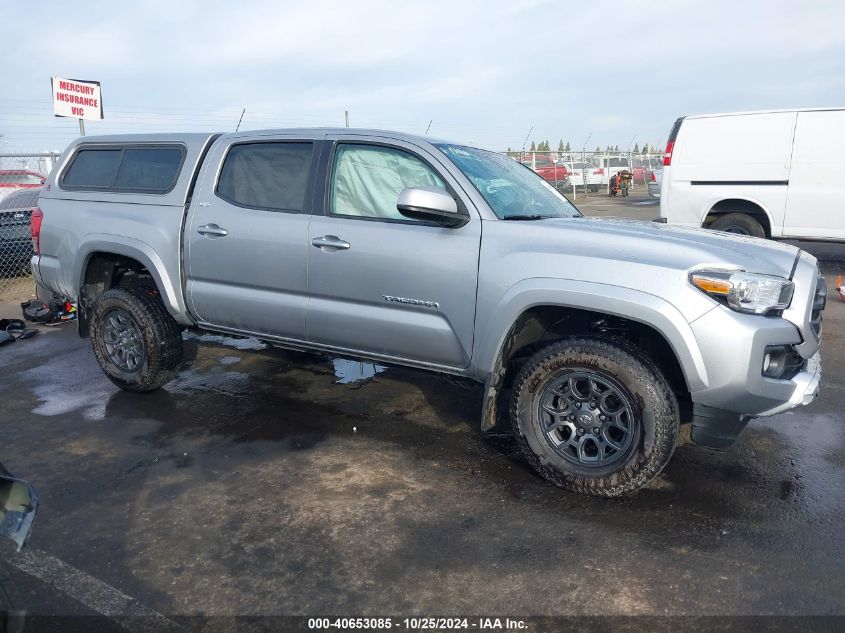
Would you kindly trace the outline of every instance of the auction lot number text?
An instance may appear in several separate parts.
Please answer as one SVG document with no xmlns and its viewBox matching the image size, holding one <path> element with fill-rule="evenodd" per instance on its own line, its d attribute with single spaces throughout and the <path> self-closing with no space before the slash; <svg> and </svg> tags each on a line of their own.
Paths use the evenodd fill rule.
<svg viewBox="0 0 845 633">
<path fill-rule="evenodd" d="M 308 618 L 308 630 L 385 630 L 394 628 L 412 630 L 522 630 L 528 628 L 523 620 L 506 618 L 488 617 L 469 618 L 423 617 L 399 618 L 356 618 Z"/>
</svg>

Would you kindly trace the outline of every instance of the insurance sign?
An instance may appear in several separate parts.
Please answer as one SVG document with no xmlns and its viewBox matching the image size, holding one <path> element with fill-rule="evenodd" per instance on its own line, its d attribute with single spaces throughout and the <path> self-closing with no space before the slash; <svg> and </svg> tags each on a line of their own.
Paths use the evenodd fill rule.
<svg viewBox="0 0 845 633">
<path fill-rule="evenodd" d="M 100 82 L 84 80 L 66 79 L 52 76 L 53 108 L 55 116 L 68 117 L 91 120 L 98 120 L 103 119 L 103 112 Z"/>
</svg>

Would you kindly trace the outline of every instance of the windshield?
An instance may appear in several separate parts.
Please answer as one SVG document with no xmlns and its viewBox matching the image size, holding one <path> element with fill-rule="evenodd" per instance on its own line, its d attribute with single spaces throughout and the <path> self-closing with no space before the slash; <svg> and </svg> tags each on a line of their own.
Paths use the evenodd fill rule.
<svg viewBox="0 0 845 633">
<path fill-rule="evenodd" d="M 506 156 L 492 152 L 469 147 L 445 144 L 436 145 L 473 184 L 499 219 L 540 219 L 562 217 L 578 217 L 582 214 L 561 194 L 528 167 Z"/>
</svg>

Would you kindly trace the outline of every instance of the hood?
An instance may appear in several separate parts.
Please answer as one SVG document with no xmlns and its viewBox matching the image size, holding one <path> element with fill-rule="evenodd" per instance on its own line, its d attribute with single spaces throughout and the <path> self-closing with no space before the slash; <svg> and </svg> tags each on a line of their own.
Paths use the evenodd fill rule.
<svg viewBox="0 0 845 633">
<path fill-rule="evenodd" d="M 735 269 L 790 278 L 800 249 L 789 245 L 762 239 L 702 229 L 681 228 L 653 222 L 618 218 L 554 218 L 533 223 L 556 232 L 560 230 L 562 239 L 573 245 L 573 251 L 624 261 L 630 261 L 683 270 L 708 266 Z"/>
</svg>

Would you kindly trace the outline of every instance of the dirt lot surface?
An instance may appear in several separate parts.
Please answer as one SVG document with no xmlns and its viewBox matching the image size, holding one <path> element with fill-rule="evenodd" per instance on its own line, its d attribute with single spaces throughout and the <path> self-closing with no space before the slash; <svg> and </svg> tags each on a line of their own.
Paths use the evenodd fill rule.
<svg viewBox="0 0 845 633">
<path fill-rule="evenodd" d="M 151 617 L 290 614 L 405 615 L 493 614 L 512 615 L 845 614 L 845 306 L 831 295 L 825 319 L 823 391 L 809 407 L 752 423 L 735 446 L 722 452 L 683 444 L 659 479 L 635 497 L 619 501 L 596 500 L 561 491 L 542 482 L 519 461 L 510 438 L 485 438 L 479 431 L 481 388 L 458 380 L 393 367 L 356 383 L 340 380 L 360 367 L 220 337 L 193 338 L 185 343 L 191 360 L 174 382 L 154 394 L 136 395 L 120 392 L 99 371 L 88 340 L 78 339 L 72 326 L 44 329 L 36 337 L 0 348 L 0 460 L 12 471 L 33 481 L 43 501 L 29 550 L 22 555 L 0 548 L 0 582 L 16 608 L 35 613 L 116 613 L 124 610 Z M 588 215 L 657 216 L 655 204 L 639 197 L 620 201 L 597 196 L 580 205 Z M 823 264 L 830 285 L 845 269 L 845 247 Z M 17 316 L 15 303 L 5 302 L 3 316 Z"/>
</svg>

